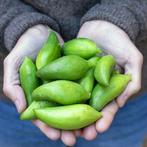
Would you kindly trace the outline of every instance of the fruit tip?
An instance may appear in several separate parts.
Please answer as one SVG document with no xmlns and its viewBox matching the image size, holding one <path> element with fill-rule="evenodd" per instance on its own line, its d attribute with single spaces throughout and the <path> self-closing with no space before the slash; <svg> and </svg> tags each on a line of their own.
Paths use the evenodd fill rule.
<svg viewBox="0 0 147 147">
<path fill-rule="evenodd" d="M 97 48 L 97 52 L 98 54 L 102 53 L 102 50 L 99 48 Z"/>
</svg>

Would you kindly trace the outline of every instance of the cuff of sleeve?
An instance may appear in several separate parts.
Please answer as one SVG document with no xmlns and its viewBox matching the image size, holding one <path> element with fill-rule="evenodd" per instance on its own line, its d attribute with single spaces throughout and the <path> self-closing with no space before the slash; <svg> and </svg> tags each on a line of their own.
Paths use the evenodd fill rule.
<svg viewBox="0 0 147 147">
<path fill-rule="evenodd" d="M 136 18 L 135 17 L 131 11 L 124 6 L 108 5 L 99 5 L 99 4 L 97 5 L 91 9 L 85 14 L 81 20 L 81 24 L 82 24 L 87 21 L 94 20 L 103 20 L 108 21 L 118 26 L 126 32 L 129 36 L 133 42 L 135 41 L 137 36 L 139 32 L 139 25 Z"/>
<path fill-rule="evenodd" d="M 24 13 L 13 19 L 13 20 L 7 27 L 4 34 L 4 43 L 6 48 L 10 51 L 15 45 L 17 41 L 25 31 L 33 26 L 40 24 L 47 25 L 53 29 L 54 30 L 58 32 L 60 31 L 58 24 L 51 18 L 45 15 L 39 13 L 33 12 L 26 12 L 28 13 Z"/>
</svg>

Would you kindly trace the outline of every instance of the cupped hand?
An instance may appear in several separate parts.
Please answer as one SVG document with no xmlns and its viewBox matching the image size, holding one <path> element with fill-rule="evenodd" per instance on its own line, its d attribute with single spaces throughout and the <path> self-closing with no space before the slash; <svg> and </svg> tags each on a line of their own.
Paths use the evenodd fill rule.
<svg viewBox="0 0 147 147">
<path fill-rule="evenodd" d="M 105 107 L 102 111 L 103 117 L 94 124 L 89 126 L 84 129 L 83 128 L 82 135 L 86 138 L 84 139 L 90 140 L 94 139 L 96 137 L 97 133 L 106 131 L 110 126 L 119 107 L 122 107 L 130 97 L 139 91 L 141 87 L 141 76 L 143 60 L 143 56 L 142 55 L 137 48 L 132 42 L 126 33 L 121 29 L 115 25 L 105 21 L 97 20 L 95 21 L 90 21 L 83 24 L 79 32 L 77 37 L 81 37 L 88 38 L 94 41 L 105 53 L 113 55 L 115 57 L 117 64 L 123 68 L 125 72 L 125 74 L 131 74 L 132 78 L 128 85 L 122 94 L 114 101 Z"/>
<path fill-rule="evenodd" d="M 19 76 L 19 72 L 18 74 L 19 68 L 20 66 L 23 61 L 24 57 L 27 56 L 35 60 L 36 56 L 37 56 L 38 52 L 43 45 L 45 41 L 46 41 L 51 30 L 49 27 L 40 24 L 33 27 L 27 30 L 20 38 L 17 42 L 15 46 L 5 59 L 4 62 L 4 77 L 3 90 L 6 96 L 14 102 L 19 113 L 26 109 L 26 102 L 24 93 L 20 85 Z M 70 146 L 74 144 L 76 141 L 74 133 L 69 131 L 61 131 L 57 129 L 52 128 L 48 126 L 42 122 L 38 120 L 33 121 L 33 122 L 46 136 L 52 140 L 54 140 L 61 139 L 65 144 Z M 57 33 L 60 42 L 63 44 L 63 41 L 60 35 Z"/>
</svg>

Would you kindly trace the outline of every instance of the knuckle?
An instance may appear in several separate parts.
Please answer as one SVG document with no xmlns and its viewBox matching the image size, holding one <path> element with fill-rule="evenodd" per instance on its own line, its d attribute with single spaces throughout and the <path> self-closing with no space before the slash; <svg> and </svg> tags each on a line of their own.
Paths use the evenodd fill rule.
<svg viewBox="0 0 147 147">
<path fill-rule="evenodd" d="M 39 29 L 35 28 L 32 28 L 28 30 L 28 33 L 31 34 L 40 35 L 41 33 Z"/>
<path fill-rule="evenodd" d="M 7 85 L 3 85 L 3 93 L 6 95 L 4 96 L 9 96 L 10 89 Z"/>
<path fill-rule="evenodd" d="M 4 60 L 3 62 L 4 66 L 7 64 L 8 60 L 8 55 Z"/>
<path fill-rule="evenodd" d="M 141 84 L 137 84 L 139 85 L 135 86 L 133 92 L 135 93 L 139 92 L 141 88 Z"/>
<path fill-rule="evenodd" d="M 3 64 L 4 66 L 9 65 L 7 64 L 11 63 L 11 59 L 9 55 L 4 59 Z"/>
<path fill-rule="evenodd" d="M 47 31 L 47 28 L 44 26 L 37 26 L 30 28 L 28 31 L 28 33 L 31 35 L 35 35 L 39 36 L 43 34 L 45 34 L 43 33 Z"/>
</svg>

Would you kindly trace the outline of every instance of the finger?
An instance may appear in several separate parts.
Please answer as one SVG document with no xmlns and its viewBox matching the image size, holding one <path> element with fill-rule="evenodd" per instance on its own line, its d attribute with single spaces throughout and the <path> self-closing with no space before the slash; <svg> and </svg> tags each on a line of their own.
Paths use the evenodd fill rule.
<svg viewBox="0 0 147 147">
<path fill-rule="evenodd" d="M 6 93 L 7 97 L 9 97 L 15 105 L 17 109 L 18 112 L 20 113 L 24 111 L 26 107 L 26 102 L 24 93 L 21 87 L 17 85 L 15 86 L 13 85 L 12 87 L 11 85 L 9 86 L 6 85 L 4 89 L 5 93 Z"/>
<path fill-rule="evenodd" d="M 14 64 L 17 62 L 17 59 L 14 59 L 13 62 L 10 60 L 12 58 L 6 58 L 4 62 L 4 73 L 3 90 L 4 94 L 12 100 L 16 106 L 17 110 L 19 111 L 17 112 L 21 112 L 25 109 L 26 105 L 25 97 L 24 93 L 22 89 L 19 85 L 19 77 L 17 69 Z"/>
<path fill-rule="evenodd" d="M 131 79 L 132 77 L 131 81 L 126 88 L 122 94 L 117 98 L 116 102 L 118 103 L 119 107 L 125 106 L 124 105 L 128 99 L 130 97 L 138 92 L 141 88 L 141 79 L 142 65 L 143 63 L 142 59 L 138 61 L 136 59 L 136 62 L 135 60 L 133 64 L 129 64 L 125 66 L 125 73 L 127 74 L 131 74 Z"/>
<path fill-rule="evenodd" d="M 123 93 L 117 98 L 116 102 L 117 102 L 119 107 L 123 107 L 126 102 L 130 96 L 131 97 L 133 94 L 137 93 L 137 91 L 141 88 L 137 89 L 139 88 L 136 86 L 135 87 L 135 82 L 133 81 L 130 83 L 129 84 Z"/>
<path fill-rule="evenodd" d="M 114 101 L 112 102 L 105 107 L 102 111 L 102 115 L 103 117 L 99 120 L 96 122 L 96 130 L 101 133 L 106 131 L 110 126 L 113 120 L 115 115 L 118 110 L 118 106 L 116 102 Z"/>
<path fill-rule="evenodd" d="M 52 128 L 47 125 L 39 120 L 34 120 L 33 123 L 34 124 L 45 134 L 48 138 L 52 140 L 56 140 L 60 139 L 60 134 L 61 136 L 60 132 L 61 131 L 54 128 Z"/>
<path fill-rule="evenodd" d="M 12 54 L 12 52 L 18 55 L 18 56 L 23 58 L 25 55 L 26 57 L 26 55 L 34 60 L 35 60 L 38 52 L 43 46 L 44 44 L 47 40 L 49 35 L 52 30 L 50 28 L 43 25 L 37 25 L 33 27 L 32 27 L 29 29 L 20 37 L 15 46 L 11 52 Z M 59 40 L 60 44 L 64 44 L 62 43 L 64 42 L 61 36 L 56 32 L 54 33 L 56 33 Z M 20 51 L 21 49 L 21 53 Z"/>
<path fill-rule="evenodd" d="M 83 137 L 87 140 L 92 140 L 96 138 L 97 134 L 96 127 L 95 129 L 95 124 L 93 124 L 89 126 L 85 128 L 84 127 L 83 133 Z"/>
<path fill-rule="evenodd" d="M 45 26 L 40 24 L 33 27 L 36 28 L 41 31 L 41 33 L 45 34 L 46 33 L 50 34 L 49 33 L 54 30 L 52 30 L 52 29 L 47 26 Z M 55 32 L 58 38 L 61 45 L 65 44 L 64 43 L 63 39 L 62 38 L 58 32 L 54 31 Z M 48 32 L 44 29 L 43 30 L 44 26 L 48 31 Z M 47 34 L 47 36 L 48 36 L 48 35 Z"/>
<path fill-rule="evenodd" d="M 76 138 L 74 132 L 70 131 L 62 131 L 61 139 L 63 143 L 67 146 L 73 146 L 76 142 Z"/>
</svg>

